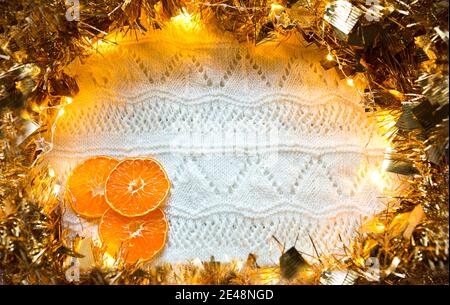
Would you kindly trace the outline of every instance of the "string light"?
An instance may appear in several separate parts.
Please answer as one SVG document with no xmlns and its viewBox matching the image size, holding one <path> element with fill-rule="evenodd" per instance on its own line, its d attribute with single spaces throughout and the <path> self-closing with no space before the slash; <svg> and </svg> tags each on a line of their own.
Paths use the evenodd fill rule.
<svg viewBox="0 0 450 305">
<path fill-rule="evenodd" d="M 283 13 L 285 9 L 283 6 L 277 3 L 272 3 L 271 6 L 271 8 L 269 16 L 278 20 Z"/>
<path fill-rule="evenodd" d="M 385 231 L 385 225 L 379 222 L 378 222 L 375 227 L 377 231 L 377 232 L 381 233 Z"/>
<path fill-rule="evenodd" d="M 55 177 L 55 172 L 53 168 L 49 168 L 48 173 L 50 177 Z"/>
<path fill-rule="evenodd" d="M 361 227 L 360 230 L 361 233 L 382 233 L 384 232 L 386 228 L 384 224 L 378 219 L 376 218 L 372 218 L 364 223 Z M 364 260 L 363 260 L 361 265 L 364 266 Z"/>
<path fill-rule="evenodd" d="M 186 8 L 182 8 L 181 13 L 176 16 L 172 17 L 171 20 L 172 22 L 181 26 L 186 30 L 190 30 L 194 29 L 197 25 L 195 20 L 194 15 L 187 12 Z"/>
<path fill-rule="evenodd" d="M 33 104 L 32 106 L 32 110 L 35 112 L 40 113 L 41 111 L 41 107 L 36 104 Z"/>
<path fill-rule="evenodd" d="M 384 181 L 383 176 L 378 170 L 374 169 L 369 172 L 370 177 L 372 181 L 381 191 L 385 189 L 385 185 Z"/>
<path fill-rule="evenodd" d="M 352 87 L 354 86 L 354 80 L 352 78 L 348 78 L 347 80 L 347 84 Z"/>
<path fill-rule="evenodd" d="M 200 258 L 197 257 L 192 260 L 192 265 L 197 267 L 198 268 L 203 268 L 203 265 L 200 259 Z"/>
<path fill-rule="evenodd" d="M 332 55 L 329 53 L 326 57 L 326 58 L 328 61 L 332 61 L 334 59 Z"/>
<path fill-rule="evenodd" d="M 70 97 L 66 97 L 68 96 L 64 97 L 65 103 L 68 105 L 72 103 L 73 101 L 74 100 Z"/>
<path fill-rule="evenodd" d="M 28 112 L 24 110 L 22 110 L 21 113 L 21 117 L 25 120 L 30 120 L 31 118 Z"/>
<path fill-rule="evenodd" d="M 58 195 L 61 188 L 62 187 L 58 184 L 55 184 L 53 190 L 54 195 L 56 196 Z"/>
<path fill-rule="evenodd" d="M 59 109 L 58 113 L 58 117 L 62 116 L 65 112 L 64 108 L 60 108 L 62 109 Z"/>
<path fill-rule="evenodd" d="M 283 6 L 277 3 L 272 3 L 271 6 L 271 12 L 280 11 L 278 10 L 283 10 L 284 8 Z"/>
<path fill-rule="evenodd" d="M 302 272 L 303 277 L 309 279 L 311 279 L 315 274 L 314 270 L 310 268 L 307 268 L 306 270 Z"/>
<path fill-rule="evenodd" d="M 235 262 L 235 266 L 237 271 L 240 272 L 244 266 L 244 262 L 240 260 L 239 260 Z"/>
<path fill-rule="evenodd" d="M 116 263 L 116 261 L 110 254 L 106 253 L 103 256 L 103 265 L 110 268 L 114 267 Z"/>
</svg>

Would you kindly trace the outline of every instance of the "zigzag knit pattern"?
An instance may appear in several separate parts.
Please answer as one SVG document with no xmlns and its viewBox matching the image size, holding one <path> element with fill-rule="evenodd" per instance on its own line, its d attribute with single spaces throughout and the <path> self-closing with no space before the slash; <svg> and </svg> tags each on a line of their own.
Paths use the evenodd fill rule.
<svg viewBox="0 0 450 305">
<path fill-rule="evenodd" d="M 152 156 L 161 162 L 166 169 L 172 184 L 171 194 L 164 208 L 169 220 L 168 242 L 157 262 L 182 262 L 196 258 L 208 261 L 213 255 L 216 260 L 246 259 L 249 253 L 256 254 L 259 264 L 275 264 L 280 254 L 273 236 L 289 247 L 294 245 L 306 255 L 316 255 L 312 242 L 319 253 L 334 253 L 353 238 L 357 227 L 363 218 L 383 208 L 380 188 L 372 181 L 370 173 L 380 169 L 385 144 L 368 120 L 358 92 L 350 87 L 331 70 L 325 71 L 318 63 L 326 54 L 294 37 L 281 43 L 269 42 L 257 47 L 237 41 L 225 34 L 199 30 L 195 33 L 183 33 L 172 28 L 148 33 L 137 41 L 132 36 L 126 37 L 117 44 L 104 47 L 84 63 L 74 63 L 69 71 L 78 81 L 80 92 L 58 121 L 54 136 L 53 149 L 47 158 L 63 181 L 74 165 L 91 156 L 106 155 L 118 158 L 134 156 Z M 96 223 L 83 220 L 66 207 L 64 217 L 65 228 L 73 235 L 96 236 Z"/>
</svg>

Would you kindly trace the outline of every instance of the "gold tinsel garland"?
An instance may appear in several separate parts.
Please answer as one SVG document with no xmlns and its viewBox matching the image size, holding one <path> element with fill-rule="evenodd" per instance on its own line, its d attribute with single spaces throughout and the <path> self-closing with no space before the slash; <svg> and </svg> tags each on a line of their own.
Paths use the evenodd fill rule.
<svg viewBox="0 0 450 305">
<path fill-rule="evenodd" d="M 63 108 L 78 91 L 76 82 L 62 71 L 75 57 L 86 56 L 95 49 L 96 42 L 115 30 L 145 31 L 148 25 L 158 29 L 180 12 L 215 20 L 220 27 L 235 34 L 240 39 L 261 43 L 297 32 L 306 40 L 328 50 L 329 54 L 321 63 L 324 69 L 336 69 L 351 85 L 355 76 L 364 75 L 368 82 L 366 109 L 389 137 L 391 146 L 385 160 L 386 170 L 401 175 L 408 186 L 391 195 L 392 206 L 360 227 L 358 236 L 343 258 L 318 257 L 319 264 L 310 267 L 293 248 L 281 255 L 279 267 L 260 267 L 252 254 L 246 262 L 192 262 L 180 265 L 164 265 L 144 270 L 139 265 L 126 267 L 119 262 L 111 266 L 105 266 L 100 259 L 94 259 L 98 266 L 80 275 L 76 283 L 117 284 L 157 284 L 180 283 L 215 284 L 261 284 L 284 283 L 302 284 L 335 283 L 380 283 L 387 284 L 410 283 L 448 283 L 448 22 L 448 2 L 428 0 L 404 1 L 393 0 L 347 1 L 287 0 L 283 1 L 255 0 L 251 1 L 223 0 L 200 1 L 174 0 L 99 0 L 95 1 L 33 0 L 0 1 L 0 284 L 67 283 L 70 257 L 81 257 L 71 245 L 65 245 L 61 229 L 58 199 L 59 186 L 53 173 L 41 163 L 41 156 L 51 149 L 52 127 Z M 97 248 L 93 253 L 101 257 L 102 250 Z"/>
</svg>

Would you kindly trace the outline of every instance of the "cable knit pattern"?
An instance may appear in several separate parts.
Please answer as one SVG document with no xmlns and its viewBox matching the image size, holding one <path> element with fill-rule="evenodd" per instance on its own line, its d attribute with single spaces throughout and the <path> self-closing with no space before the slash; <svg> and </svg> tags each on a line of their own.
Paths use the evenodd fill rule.
<svg viewBox="0 0 450 305">
<path fill-rule="evenodd" d="M 80 93 L 58 121 L 55 132 L 53 149 L 47 158 L 63 181 L 73 167 L 88 156 L 107 155 L 119 158 L 134 156 L 152 156 L 163 164 L 171 180 L 171 195 L 165 206 L 169 221 L 168 243 L 158 261 L 179 262 L 195 258 L 225 260 L 233 258 L 246 259 L 249 253 L 256 254 L 260 264 L 276 264 L 280 252 L 275 246 L 273 235 L 290 248 L 298 236 L 297 248 L 307 254 L 314 255 L 310 236 L 319 251 L 329 254 L 340 247 L 340 239 L 349 242 L 361 218 L 381 209 L 381 193 L 370 178 L 370 171 L 379 169 L 385 144 L 369 124 L 357 92 L 339 79 L 334 71 L 324 71 L 319 63 L 324 54 L 313 47 L 306 47 L 295 37 L 281 43 L 267 43 L 257 47 L 238 43 L 225 34 L 218 35 L 202 30 L 194 34 L 179 32 L 170 28 L 146 34 L 137 41 L 128 36 L 116 46 L 108 46 L 82 64 L 74 63 L 69 71 L 79 81 Z M 67 206 L 63 222 L 71 234 L 96 235 L 96 224 L 79 218 Z"/>
</svg>

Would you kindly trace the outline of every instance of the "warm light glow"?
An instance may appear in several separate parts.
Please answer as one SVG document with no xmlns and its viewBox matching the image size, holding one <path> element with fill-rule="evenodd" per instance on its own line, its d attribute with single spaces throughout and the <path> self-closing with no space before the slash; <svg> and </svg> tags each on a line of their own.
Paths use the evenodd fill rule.
<svg viewBox="0 0 450 305">
<path fill-rule="evenodd" d="M 371 219 L 365 223 L 363 225 L 360 230 L 365 233 L 378 233 L 376 234 L 383 233 L 385 230 L 385 225 L 380 221 L 376 218 L 373 218 Z"/>
<path fill-rule="evenodd" d="M 192 261 L 192 265 L 196 267 L 201 268 L 203 267 L 203 265 L 200 259 L 201 258 L 196 257 L 198 258 L 194 258 Z"/>
<path fill-rule="evenodd" d="M 24 110 L 22 110 L 21 113 L 21 117 L 26 120 L 30 120 L 30 116 L 29 113 Z"/>
<path fill-rule="evenodd" d="M 103 256 L 103 265 L 107 267 L 113 267 L 115 265 L 116 261 L 110 254 L 106 253 Z"/>
<path fill-rule="evenodd" d="M 35 112 L 40 113 L 41 111 L 41 107 L 36 104 L 33 104 L 32 106 L 32 110 Z"/>
<path fill-rule="evenodd" d="M 354 80 L 352 78 L 348 78 L 347 81 L 347 83 L 348 85 L 353 87 L 354 85 Z"/>
<path fill-rule="evenodd" d="M 65 111 L 64 108 L 60 108 L 62 109 L 59 109 L 58 114 L 58 116 L 62 116 L 63 115 Z"/>
<path fill-rule="evenodd" d="M 362 267 L 365 266 L 365 259 L 362 257 L 360 257 L 356 259 L 357 264 Z"/>
<path fill-rule="evenodd" d="M 235 266 L 237 271 L 240 272 L 244 266 L 244 262 L 239 260 L 237 262 L 236 260 Z"/>
<path fill-rule="evenodd" d="M 110 45 L 118 43 L 119 37 L 118 35 L 111 35 L 106 37 L 105 40 L 100 39 L 92 43 L 94 49 L 100 52 L 104 52 Z"/>
<path fill-rule="evenodd" d="M 312 268 L 308 268 L 302 272 L 302 277 L 307 279 L 311 279 L 315 274 L 314 270 Z"/>
<path fill-rule="evenodd" d="M 398 257 L 394 257 L 394 259 L 392 261 L 391 266 L 397 266 L 401 261 L 402 260 Z"/>
<path fill-rule="evenodd" d="M 332 61 L 333 60 L 333 56 L 330 54 L 329 53 L 326 57 L 326 58 L 328 61 Z"/>
<path fill-rule="evenodd" d="M 371 233 L 383 233 L 386 228 L 383 223 L 376 221 L 378 222 L 374 223 L 371 229 L 373 229 L 369 232 Z"/>
<path fill-rule="evenodd" d="M 261 268 L 260 271 L 259 275 L 263 283 L 269 285 L 273 285 L 277 284 L 280 280 L 280 276 L 279 271 L 274 268 L 270 267 L 265 267 L 267 268 Z"/>
<path fill-rule="evenodd" d="M 67 104 L 71 104 L 73 101 L 71 97 L 66 97 L 64 98 L 65 100 L 66 105 Z"/>
<path fill-rule="evenodd" d="M 182 11 L 176 16 L 171 18 L 172 22 L 181 26 L 186 30 L 191 30 L 195 28 L 197 24 L 193 14 L 188 13 L 186 9 L 182 7 Z"/>
<path fill-rule="evenodd" d="M 381 223 L 377 223 L 375 227 L 376 231 L 381 233 L 384 232 L 385 228 L 385 225 Z"/>
<path fill-rule="evenodd" d="M 58 184 L 56 184 L 53 189 L 53 192 L 56 197 L 58 195 L 61 188 L 62 187 Z"/>
<path fill-rule="evenodd" d="M 49 171 L 48 172 L 50 177 L 54 177 L 55 175 L 55 170 L 54 172 L 53 168 L 49 168 Z"/>
<path fill-rule="evenodd" d="M 369 172 L 369 174 L 371 179 L 374 184 L 381 190 L 383 190 L 385 187 L 385 182 L 383 176 L 380 172 L 380 171 L 374 169 Z"/>
<path fill-rule="evenodd" d="M 126 35 L 122 33 L 121 35 L 118 35 L 118 33 L 113 33 L 109 35 L 108 36 L 106 32 L 105 34 L 106 36 L 102 39 L 97 40 L 88 38 L 85 38 L 90 45 L 92 45 L 92 50 L 101 54 L 105 54 L 104 53 L 114 49 L 113 47 L 117 45 Z"/>
<path fill-rule="evenodd" d="M 393 128 L 396 124 L 396 123 L 395 119 L 392 119 L 387 122 L 389 123 L 386 123 L 386 128 L 389 129 Z"/>
<path fill-rule="evenodd" d="M 278 10 L 283 10 L 284 8 L 283 6 L 277 3 L 272 3 L 271 6 L 271 11 L 274 12 Z"/>
</svg>

